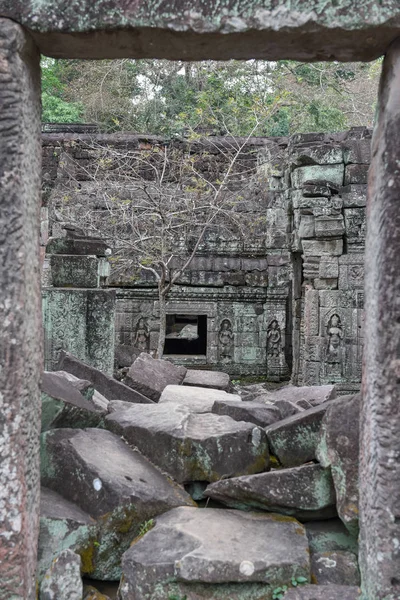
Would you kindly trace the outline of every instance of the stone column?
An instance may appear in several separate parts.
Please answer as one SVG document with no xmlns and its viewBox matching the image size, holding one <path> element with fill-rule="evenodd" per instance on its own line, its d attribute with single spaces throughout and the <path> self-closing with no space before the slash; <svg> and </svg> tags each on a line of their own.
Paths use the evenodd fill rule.
<svg viewBox="0 0 400 600">
<path fill-rule="evenodd" d="M 39 453 L 40 409 L 38 385 L 42 364 L 42 345 L 39 268 L 40 181 L 41 159 L 40 128 L 40 81 L 39 56 L 35 46 L 22 28 L 11 20 L 0 19 L 0 599 L 5 600 L 30 600 L 35 598 L 35 578 L 39 499 Z"/>
<path fill-rule="evenodd" d="M 365 347 L 363 371 L 363 400 L 361 426 L 360 495 L 361 556 L 360 561 L 363 584 L 363 599 L 368 600 L 394 600 L 400 597 L 400 38 L 390 47 L 384 63 L 380 86 L 378 118 L 374 133 L 367 205 L 366 298 Z"/>
</svg>

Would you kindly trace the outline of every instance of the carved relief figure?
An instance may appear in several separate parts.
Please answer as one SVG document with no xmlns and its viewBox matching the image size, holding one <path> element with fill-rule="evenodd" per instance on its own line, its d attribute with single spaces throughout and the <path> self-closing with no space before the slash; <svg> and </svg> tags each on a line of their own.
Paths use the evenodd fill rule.
<svg viewBox="0 0 400 600">
<path fill-rule="evenodd" d="M 342 354 L 343 340 L 344 336 L 340 318 L 337 314 L 333 314 L 330 319 L 327 326 L 327 353 L 326 357 L 328 362 L 342 362 Z"/>
<path fill-rule="evenodd" d="M 221 323 L 218 337 L 219 341 L 220 351 L 220 360 L 224 362 L 232 361 L 233 355 L 233 348 L 234 336 L 231 323 L 228 319 L 224 319 Z"/>
<path fill-rule="evenodd" d="M 278 323 L 275 318 L 270 324 L 267 331 L 267 355 L 273 357 L 279 357 L 281 352 L 281 331 Z"/>
<path fill-rule="evenodd" d="M 138 348 L 142 352 L 148 352 L 149 346 L 149 333 L 147 325 L 145 320 L 142 316 L 138 321 L 136 328 L 135 336 L 134 341 L 134 346 Z"/>
</svg>

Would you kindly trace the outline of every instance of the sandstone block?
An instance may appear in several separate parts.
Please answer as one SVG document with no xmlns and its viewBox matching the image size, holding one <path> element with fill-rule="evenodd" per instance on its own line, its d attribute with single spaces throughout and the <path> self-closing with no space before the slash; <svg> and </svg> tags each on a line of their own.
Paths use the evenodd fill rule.
<svg viewBox="0 0 400 600">
<path fill-rule="evenodd" d="M 265 510 L 287 515 L 306 520 L 328 518 L 335 514 L 335 493 L 331 474 L 329 469 L 325 469 L 315 463 L 292 468 L 272 471 L 265 473 L 222 480 L 208 486 L 204 495 L 236 509 L 251 508 Z"/>
<path fill-rule="evenodd" d="M 261 600 L 273 588 L 290 582 L 292 577 L 302 577 L 309 580 L 309 561 L 307 541 L 304 528 L 295 520 L 271 515 L 219 509 L 188 509 L 174 509 L 157 519 L 155 527 L 129 549 L 123 556 L 123 577 L 119 591 L 122 600 L 164 600 L 172 596 L 179 597 L 228 600 Z"/>
<path fill-rule="evenodd" d="M 98 260 L 96 256 L 84 256 L 62 255 L 53 254 L 50 258 L 50 263 L 52 282 L 55 287 L 94 288 L 99 287 Z"/>
<path fill-rule="evenodd" d="M 337 507 L 339 516 L 350 532 L 356 535 L 358 531 L 358 498 L 359 432 L 360 394 L 353 396 L 345 396 L 339 399 L 329 407 L 322 422 L 321 436 L 317 451 L 317 457 L 321 464 L 326 467 L 331 466 L 337 497 Z"/>
<path fill-rule="evenodd" d="M 241 397 L 236 394 L 231 394 L 221 390 L 190 386 L 168 385 L 161 394 L 159 404 L 168 403 L 174 403 L 186 407 L 189 412 L 202 413 L 212 412 L 215 402 L 219 401 L 236 404 L 237 402 L 241 403 Z"/>
<path fill-rule="evenodd" d="M 236 421 L 244 421 L 253 423 L 261 427 L 265 427 L 274 423 L 281 419 L 281 411 L 275 406 L 266 404 L 262 402 L 250 401 L 239 403 L 235 403 L 231 401 L 220 400 L 216 400 L 213 405 L 212 409 L 212 413 L 220 415 L 225 415 L 230 417 Z"/>
<path fill-rule="evenodd" d="M 360 576 L 358 566 L 357 556 L 351 552 L 339 551 L 332 552 L 316 553 L 311 556 L 311 571 L 312 581 L 319 585 L 326 585 L 331 584 L 351 586 L 360 586 Z"/>
<path fill-rule="evenodd" d="M 344 183 L 345 186 L 353 184 L 366 184 L 368 178 L 369 164 L 350 164 L 346 166 L 345 172 Z"/>
<path fill-rule="evenodd" d="M 152 358 L 149 354 L 141 353 L 131 366 L 126 379 L 127 384 L 135 390 L 157 402 L 166 386 L 169 385 L 180 385 L 184 380 L 187 370 L 185 367 L 177 366 L 166 360 Z"/>
<path fill-rule="evenodd" d="M 339 163 L 340 164 L 318 165 L 310 165 L 297 168 L 293 171 L 291 176 L 292 180 L 292 186 L 298 189 L 311 180 L 315 180 L 324 181 L 339 186 L 343 186 L 344 172 L 344 165 Z"/>
<path fill-rule="evenodd" d="M 288 467 L 297 466 L 312 460 L 316 460 L 316 453 L 318 444 L 322 420 L 327 409 L 333 404 L 337 403 L 339 399 L 333 399 L 316 406 L 286 419 L 266 428 L 267 436 L 271 454 L 275 455 L 283 466 Z"/>
<path fill-rule="evenodd" d="M 307 535 L 311 553 L 318 553 L 342 551 L 349 552 L 357 555 L 358 551 L 358 543 L 357 536 L 351 534 L 339 518 L 320 521 L 313 521 L 306 524 Z"/>
<path fill-rule="evenodd" d="M 106 417 L 106 426 L 125 438 L 130 443 L 134 445 L 156 465 L 180 482 L 203 481 L 216 481 L 222 477 L 248 474 L 262 471 L 268 467 L 269 458 L 265 431 L 251 423 L 237 422 L 229 417 L 212 414 L 200 414 L 192 413 L 184 406 L 171 402 L 164 402 L 155 406 L 133 405 L 128 409 L 114 412 Z"/>
<path fill-rule="evenodd" d="M 310 585 L 308 586 L 300 586 L 294 589 L 289 590 L 285 595 L 285 600 L 358 600 L 360 591 L 359 588 L 354 586 L 332 585 Z"/>
<path fill-rule="evenodd" d="M 44 576 L 40 588 L 40 600 L 82 600 L 83 590 L 83 585 L 80 572 L 81 564 L 81 558 L 70 549 L 66 549 L 61 552 L 53 561 L 51 566 Z"/>
<path fill-rule="evenodd" d="M 201 370 L 188 369 L 181 385 L 188 386 L 192 386 L 217 389 L 219 390 L 230 391 L 231 386 L 229 374 L 217 371 Z"/>
</svg>

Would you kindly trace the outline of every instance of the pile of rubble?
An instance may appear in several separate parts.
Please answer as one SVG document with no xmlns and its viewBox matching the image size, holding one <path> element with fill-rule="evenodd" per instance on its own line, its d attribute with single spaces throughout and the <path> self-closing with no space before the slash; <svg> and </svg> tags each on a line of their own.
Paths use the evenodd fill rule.
<svg viewBox="0 0 400 600">
<path fill-rule="evenodd" d="M 57 372 L 45 372 L 42 379 L 42 492 L 38 576 L 41 600 L 99 600 L 106 597 L 92 587 L 83 587 L 81 576 L 95 580 L 120 581 L 119 600 L 320 600 L 355 600 L 358 596 L 359 575 L 357 560 L 358 513 L 358 425 L 359 395 L 336 397 L 335 386 L 301 387 L 288 386 L 272 392 L 259 385 L 247 386 L 235 394 L 228 374 L 206 371 L 194 371 L 142 354 L 134 361 L 123 384 L 63 352 Z"/>
</svg>

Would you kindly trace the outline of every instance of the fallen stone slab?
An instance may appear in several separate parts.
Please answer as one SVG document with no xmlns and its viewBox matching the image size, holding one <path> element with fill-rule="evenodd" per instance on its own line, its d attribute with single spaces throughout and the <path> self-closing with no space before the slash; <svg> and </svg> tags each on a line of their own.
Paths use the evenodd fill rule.
<svg viewBox="0 0 400 600">
<path fill-rule="evenodd" d="M 288 385 L 270 393 L 270 397 L 269 400 L 274 403 L 281 400 L 287 401 L 304 406 L 302 403 L 305 401 L 312 406 L 316 406 L 332 399 L 336 398 L 336 389 L 335 385 L 311 386 L 300 386 L 300 387 Z"/>
<path fill-rule="evenodd" d="M 327 409 L 334 403 L 338 402 L 338 399 L 334 399 L 325 402 L 317 406 L 294 415 L 266 428 L 267 436 L 271 454 L 277 457 L 282 466 L 288 467 L 297 466 L 316 459 L 316 452 L 319 439 L 322 420 Z"/>
<path fill-rule="evenodd" d="M 215 389 L 208 389 L 201 387 L 193 387 L 177 385 L 168 385 L 163 391 L 159 400 L 159 404 L 170 402 L 179 404 L 186 407 L 191 412 L 204 413 L 211 412 L 216 401 L 225 401 L 231 403 L 241 403 L 241 397 L 235 394 L 231 394 L 221 390 Z"/>
<path fill-rule="evenodd" d="M 322 421 L 321 436 L 316 455 L 322 466 L 331 467 L 337 498 L 337 508 L 339 516 L 352 534 L 358 535 L 358 504 L 359 496 L 358 487 L 359 439 L 360 393 L 353 396 L 344 396 L 328 408 Z"/>
<path fill-rule="evenodd" d="M 82 600 L 83 590 L 83 584 L 80 571 L 81 565 L 81 558 L 70 549 L 66 549 L 61 552 L 52 562 L 50 567 L 43 577 L 40 587 L 40 600 Z"/>
<path fill-rule="evenodd" d="M 167 385 L 180 385 L 184 380 L 187 370 L 185 367 L 175 365 L 167 360 L 155 359 L 146 353 L 141 353 L 131 366 L 125 380 L 127 385 L 156 402 L 158 401 L 163 391 Z"/>
<path fill-rule="evenodd" d="M 193 502 L 189 495 L 179 486 L 164 476 L 139 453 L 134 451 L 117 436 L 107 430 L 95 429 L 78 430 L 74 429 L 55 429 L 42 434 L 41 452 L 42 462 L 42 483 L 76 505 L 96 520 L 99 527 L 97 542 L 90 550 L 89 558 L 92 564 L 88 575 L 95 579 L 118 580 L 120 576 L 120 558 L 131 542 L 152 520 L 156 516 L 174 507 L 184 505 L 193 506 Z"/>
<path fill-rule="evenodd" d="M 313 583 L 320 585 L 334 584 L 338 585 L 355 586 L 359 586 L 361 582 L 358 564 L 357 556 L 350 552 L 339 551 L 333 552 L 315 553 L 311 555 L 311 574 Z"/>
<path fill-rule="evenodd" d="M 281 416 L 279 409 L 272 405 L 268 405 L 264 403 L 260 403 L 255 401 L 243 402 L 238 404 L 231 401 L 220 400 L 216 400 L 212 407 L 212 412 L 215 414 L 228 416 L 237 421 L 244 421 L 253 423 L 262 427 L 268 426 L 280 420 Z"/>
<path fill-rule="evenodd" d="M 290 589 L 284 596 L 284 600 L 358 600 L 360 596 L 360 588 L 353 586 L 331 585 L 307 585 L 305 586 L 299 586 L 294 589 Z"/>
<path fill-rule="evenodd" d="M 231 387 L 231 380 L 229 374 L 217 371 L 203 370 L 188 369 L 184 379 L 182 385 L 217 389 L 225 391 L 230 391 Z"/>
<path fill-rule="evenodd" d="M 216 481 L 222 478 L 259 472 L 268 468 L 269 459 L 267 442 L 264 430 L 250 423 L 238 422 L 228 417 L 208 413 L 204 414 L 191 413 L 185 406 L 171 402 L 164 402 L 154 406 L 133 405 L 128 408 L 114 412 L 106 417 L 105 426 L 122 436 L 131 444 L 135 446 L 153 463 L 169 474 L 177 481 L 183 483 L 194 481 Z"/>
<path fill-rule="evenodd" d="M 270 511 L 292 516 L 302 520 L 329 518 L 336 514 L 335 501 L 335 493 L 330 470 L 322 468 L 319 464 L 310 464 L 288 469 L 276 470 L 265 473 L 222 480 L 209 485 L 204 493 L 205 496 L 234 508 L 247 510 L 252 508 Z"/>
<path fill-rule="evenodd" d="M 74 428 L 95 427 L 99 425 L 102 418 L 107 412 L 107 407 L 101 407 L 96 396 L 90 382 L 79 380 L 72 381 L 67 378 L 63 372 L 43 372 L 41 380 L 41 390 L 42 410 L 41 414 L 42 424 L 42 431 L 46 431 L 58 427 L 70 427 Z M 84 392 L 91 391 L 84 396 L 80 390 L 81 388 Z"/>
<path fill-rule="evenodd" d="M 94 404 L 97 408 L 102 410 L 106 410 L 109 402 L 107 398 L 98 392 L 93 386 L 92 382 L 87 382 L 66 371 L 54 371 L 69 381 L 73 382 L 80 390 L 83 395 Z M 89 386 L 82 390 L 83 384 L 89 384 Z"/>
<path fill-rule="evenodd" d="M 112 377 L 81 361 L 65 351 L 61 351 L 58 366 L 58 370 L 64 370 L 82 379 L 86 379 L 92 382 L 96 390 L 108 400 L 121 400 L 136 403 L 150 404 L 154 401 L 128 386 L 118 381 Z"/>
<path fill-rule="evenodd" d="M 273 406 L 277 408 L 279 411 L 281 419 L 282 420 L 295 415 L 305 410 L 304 404 L 301 406 L 289 400 L 281 399 L 273 403 Z M 312 408 L 310 404 L 305 408 Z"/>
<path fill-rule="evenodd" d="M 87 564 L 87 558 L 97 542 L 98 527 L 96 521 L 87 513 L 81 509 L 75 504 L 67 500 L 54 491 L 42 486 L 41 492 L 40 511 L 40 524 L 38 548 L 38 578 L 40 582 L 45 572 L 51 567 L 52 562 L 61 551 L 68 548 L 81 556 L 82 561 L 81 570 L 83 574 L 90 572 L 91 565 Z"/>
<path fill-rule="evenodd" d="M 156 519 L 155 527 L 131 547 L 123 556 L 122 563 L 123 576 L 119 590 L 121 600 L 164 600 L 171 597 L 228 600 L 259 600 L 272 597 L 272 590 L 279 585 L 289 583 L 292 577 L 303 577 L 309 581 L 309 561 L 308 546 L 304 527 L 293 519 L 264 514 L 222 509 L 203 509 L 181 508 L 172 510 Z"/>
<path fill-rule="evenodd" d="M 341 551 L 346 551 L 351 552 L 356 555 L 358 554 L 358 539 L 356 535 L 351 534 L 339 518 L 321 521 L 317 521 L 306 523 L 306 529 L 311 553 L 319 553 Z"/>
</svg>

